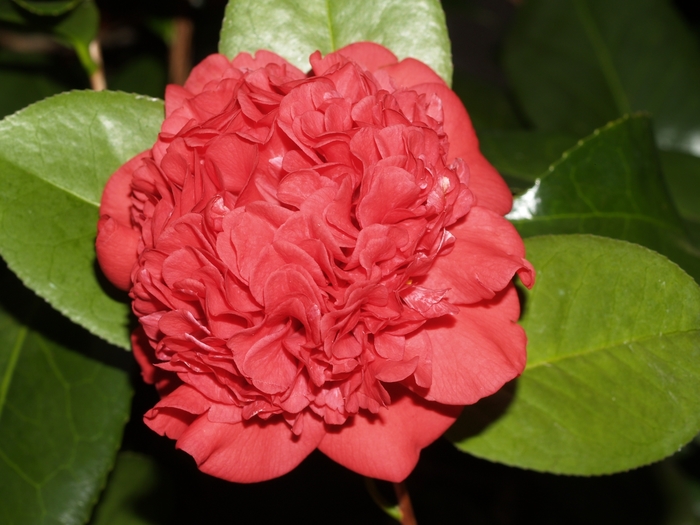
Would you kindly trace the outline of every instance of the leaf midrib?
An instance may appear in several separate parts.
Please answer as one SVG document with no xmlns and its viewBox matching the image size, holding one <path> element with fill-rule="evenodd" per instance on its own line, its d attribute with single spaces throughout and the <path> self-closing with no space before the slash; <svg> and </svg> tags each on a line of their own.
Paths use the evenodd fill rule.
<svg viewBox="0 0 700 525">
<path fill-rule="evenodd" d="M 700 335 L 700 329 L 693 329 L 689 330 L 681 330 L 659 334 L 655 334 L 627 340 L 612 342 L 606 345 L 564 355 L 560 355 L 554 356 L 550 359 L 546 359 L 532 363 L 526 364 L 525 372 L 544 366 L 592 354 L 599 352 L 610 351 L 619 348 L 627 346 L 631 344 L 641 344 L 647 341 L 663 338 L 670 337 L 681 334 L 696 334 Z"/>
<path fill-rule="evenodd" d="M 333 28 L 331 12 L 331 0 L 325 0 L 326 12 L 326 17 L 328 29 L 330 44 L 331 53 L 337 50 L 335 39 L 335 36 Z"/>
</svg>

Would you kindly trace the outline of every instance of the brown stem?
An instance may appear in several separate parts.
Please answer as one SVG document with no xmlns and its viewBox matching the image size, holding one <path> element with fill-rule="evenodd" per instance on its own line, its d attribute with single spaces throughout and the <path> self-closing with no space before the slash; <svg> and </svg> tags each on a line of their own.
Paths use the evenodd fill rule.
<svg viewBox="0 0 700 525">
<path fill-rule="evenodd" d="M 174 19 L 173 38 L 170 46 L 169 63 L 169 72 L 170 82 L 180 85 L 184 84 L 190 72 L 192 65 L 192 45 L 194 26 L 192 20 L 186 17 L 179 16 Z"/>
<path fill-rule="evenodd" d="M 399 507 L 401 514 L 401 525 L 418 525 L 414 514 L 410 497 L 408 490 L 404 482 L 393 484 Z"/>
<path fill-rule="evenodd" d="M 98 38 L 90 42 L 88 49 L 90 57 L 97 66 L 97 68 L 90 76 L 90 81 L 92 89 L 96 91 L 101 91 L 107 88 L 102 57 L 101 48 Z"/>
</svg>

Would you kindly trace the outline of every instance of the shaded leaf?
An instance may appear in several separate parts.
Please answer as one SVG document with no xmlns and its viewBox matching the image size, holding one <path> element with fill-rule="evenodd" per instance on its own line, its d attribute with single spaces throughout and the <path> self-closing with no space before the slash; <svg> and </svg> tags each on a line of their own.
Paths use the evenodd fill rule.
<svg viewBox="0 0 700 525">
<path fill-rule="evenodd" d="M 523 125 L 515 112 L 513 105 L 505 89 L 468 75 L 455 72 L 453 83 L 453 88 L 464 104 L 467 109 L 473 125 L 481 138 L 484 130 L 501 129 L 519 129 Z"/>
<path fill-rule="evenodd" d="M 660 151 L 660 159 L 664 175 L 671 195 L 677 208 L 684 220 L 687 228 L 696 245 L 700 245 L 700 158 L 685 153 L 669 151 Z"/>
<path fill-rule="evenodd" d="M 163 473 L 154 459 L 143 454 L 126 451 L 119 454 L 113 471 L 110 476 L 107 486 L 96 508 L 90 525 L 152 525 L 173 523 L 172 516 L 179 505 L 171 488 L 167 486 Z"/>
<path fill-rule="evenodd" d="M 19 285 L 5 268 L 2 272 L 2 287 L 6 304 L 0 308 L 0 522 L 8 524 L 81 524 L 86 522 L 104 484 L 119 447 L 124 426 L 128 418 L 131 394 L 128 373 L 103 361 L 117 351 L 50 310 L 44 302 Z M 116 356 L 128 356 L 120 352 Z"/>
<path fill-rule="evenodd" d="M 254 52 L 262 48 L 274 51 L 305 72 L 309 69 L 308 56 L 319 49 L 324 55 L 351 43 L 362 41 L 377 42 L 392 50 L 399 58 L 414 57 L 428 64 L 449 84 L 452 77 L 452 67 L 450 46 L 443 9 L 438 0 L 370 0 L 359 2 L 352 0 L 312 0 L 302 3 L 291 0 L 230 0 L 227 5 L 219 46 L 220 52 L 232 58 L 241 51 Z"/>
<path fill-rule="evenodd" d="M 96 38 L 99 27 L 99 12 L 93 0 L 81 0 L 63 16 L 51 17 L 39 17 L 18 7 L 14 0 L 0 0 L 0 20 L 35 30 L 39 30 L 53 35 L 59 42 L 74 49 L 83 67 L 89 75 L 97 69 L 97 65 L 90 56 L 89 47 L 90 43 Z"/>
<path fill-rule="evenodd" d="M 11 0 L 0 0 L 0 21 L 7 22 L 15 24 L 22 24 L 26 23 L 25 18 L 22 16 L 21 11 L 17 5 Z"/>
<path fill-rule="evenodd" d="M 56 24 L 52 30 L 56 37 L 65 44 L 71 46 L 75 51 L 83 67 L 90 76 L 98 67 L 91 57 L 89 50 L 89 45 L 96 38 L 99 27 L 99 12 L 93 0 L 83 0 L 76 8 L 71 11 Z"/>
<path fill-rule="evenodd" d="M 152 55 L 143 54 L 127 61 L 117 69 L 111 71 L 107 78 L 107 83 L 112 90 L 117 90 L 163 98 L 167 81 L 167 73 L 165 64 Z"/>
<path fill-rule="evenodd" d="M 647 110 L 653 114 L 657 140 L 661 147 L 684 150 L 700 156 L 700 45 L 667 0 L 529 0 L 519 11 L 515 27 L 505 47 L 504 64 L 525 112 L 537 127 L 544 130 L 569 132 L 581 137 L 607 122 L 632 111 Z"/>
<path fill-rule="evenodd" d="M 83 0 L 12 0 L 17 5 L 31 13 L 42 16 L 56 16 L 64 14 L 71 10 L 76 8 Z"/>
<path fill-rule="evenodd" d="M 660 171 L 649 120 L 643 116 L 631 116 L 611 123 L 580 142 L 576 147 L 566 152 L 533 187 L 514 201 L 513 209 L 508 217 L 522 235 L 527 236 L 555 233 L 589 233 L 626 240 L 644 245 L 669 257 L 700 281 L 700 258 L 687 235 L 666 188 Z"/>
<path fill-rule="evenodd" d="M 511 131 L 484 131 L 479 134 L 480 146 L 481 151 L 507 181 L 512 190 L 517 193 L 530 188 L 535 182 L 538 177 L 544 175 L 550 166 L 561 157 L 562 153 L 575 145 L 577 141 L 575 137 L 559 133 L 519 130 Z"/>
<path fill-rule="evenodd" d="M 4 50 L 0 50 L 0 74 L 2 78 L 0 85 L 0 118 L 19 110 L 30 104 L 47 97 L 69 89 L 74 84 L 80 85 L 84 78 L 80 68 L 71 68 L 56 61 L 55 57 L 40 54 L 28 53 L 14 53 Z"/>
<path fill-rule="evenodd" d="M 154 143 L 163 115 L 162 101 L 141 96 L 112 92 L 80 92 L 76 91 L 49 98 L 0 121 L 0 252 L 10 266 L 26 284 L 72 320 L 112 343 L 129 349 L 127 324 L 129 308 L 121 296 L 111 295 L 113 289 L 100 279 L 95 260 L 94 243 L 100 198 L 106 180 L 122 163 Z"/>
<path fill-rule="evenodd" d="M 500 415 L 494 398 L 488 398 L 467 409 L 450 436 L 459 448 L 480 457 L 516 466 L 555 473 L 588 475 L 618 472 L 653 462 L 673 453 L 700 430 L 700 299 L 700 289 L 685 272 L 662 256 L 640 246 L 616 240 L 584 235 L 538 237 L 526 240 L 527 257 L 537 269 L 537 281 L 531 291 L 525 291 L 525 308 L 521 322 L 528 335 L 528 361 L 525 371 L 515 384 L 495 395 L 501 398 Z M 469 428 L 481 416 L 481 429 Z"/>
</svg>

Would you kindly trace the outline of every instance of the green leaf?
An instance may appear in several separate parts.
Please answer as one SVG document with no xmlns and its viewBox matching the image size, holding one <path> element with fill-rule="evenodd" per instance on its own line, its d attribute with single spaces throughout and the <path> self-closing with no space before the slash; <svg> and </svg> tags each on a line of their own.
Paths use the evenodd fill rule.
<svg viewBox="0 0 700 525">
<path fill-rule="evenodd" d="M 444 13 L 438 0 L 368 0 L 360 2 L 353 0 L 311 0 L 304 2 L 289 0 L 229 0 L 221 32 L 219 51 L 231 58 L 243 50 L 252 53 L 260 49 L 268 49 L 280 55 L 305 72 L 309 69 L 308 57 L 317 49 L 326 54 L 357 41 L 374 41 L 390 49 L 401 59 L 408 57 L 417 58 L 430 66 L 450 85 L 452 74 L 451 54 Z"/>
<path fill-rule="evenodd" d="M 480 147 L 483 154 L 509 183 L 510 187 L 517 192 L 530 188 L 535 182 L 538 177 L 544 175 L 552 164 L 561 158 L 563 152 L 575 145 L 577 141 L 575 137 L 566 134 L 536 131 L 515 130 L 511 131 L 487 131 L 479 133 Z"/>
<path fill-rule="evenodd" d="M 104 281 L 96 267 L 94 245 L 100 198 L 106 180 L 121 164 L 153 144 L 163 118 L 163 105 L 159 100 L 116 92 L 83 92 L 75 91 L 44 100 L 0 121 L 0 252 L 10 267 L 26 284 L 72 320 L 110 342 L 129 349 L 127 324 L 129 307 Z"/>
<path fill-rule="evenodd" d="M 129 413 L 131 393 L 128 374 L 123 370 L 110 365 L 104 360 L 127 355 L 112 348 L 55 313 L 41 300 L 25 289 L 3 268 L 0 278 L 5 305 L 0 308 L 0 523 L 28 525 L 37 524 L 82 524 L 86 522 L 112 467 Z"/>
<path fill-rule="evenodd" d="M 700 156 L 700 47 L 696 38 L 686 26 L 667 0 L 529 0 L 519 11 L 516 24 L 505 48 L 504 63 L 516 93 L 527 115 L 537 127 L 543 130 L 569 132 L 581 137 L 607 122 L 632 111 L 647 110 L 653 114 L 657 140 L 661 148 L 680 149 Z"/>
<path fill-rule="evenodd" d="M 523 236 L 563 233 L 590 233 L 626 240 L 644 245 L 669 257 L 700 281 L 700 258 L 687 235 L 666 188 L 660 171 L 649 120 L 646 116 L 630 116 L 611 123 L 580 142 L 576 147 L 566 152 L 533 187 L 514 201 L 513 209 L 508 217 Z"/>
<path fill-rule="evenodd" d="M 64 14 L 77 7 L 77 5 L 84 0 L 11 0 L 16 4 L 31 13 L 41 16 L 56 16 Z"/>
<path fill-rule="evenodd" d="M 127 451 L 119 454 L 107 486 L 96 508 L 90 525 L 152 525 L 173 522 L 172 517 L 178 507 L 172 487 L 168 486 L 167 480 L 154 459 L 145 455 Z"/>
<path fill-rule="evenodd" d="M 525 240 L 528 257 L 537 270 L 537 281 L 531 291 L 525 291 L 525 308 L 521 323 L 528 335 L 528 362 L 523 375 L 503 391 L 466 409 L 457 426 L 450 430 L 450 437 L 460 449 L 480 457 L 516 466 L 554 473 L 588 475 L 611 473 L 649 464 L 673 453 L 700 430 L 700 289 L 689 276 L 664 257 L 638 245 L 589 235 L 542 236 Z"/>
</svg>

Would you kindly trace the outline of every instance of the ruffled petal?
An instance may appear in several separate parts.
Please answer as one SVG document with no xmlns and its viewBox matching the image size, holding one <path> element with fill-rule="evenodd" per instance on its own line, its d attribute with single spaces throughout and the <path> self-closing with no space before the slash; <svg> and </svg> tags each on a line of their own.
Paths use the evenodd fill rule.
<svg viewBox="0 0 700 525">
<path fill-rule="evenodd" d="M 388 389 L 393 397 L 390 407 L 380 409 L 376 416 L 357 415 L 340 428 L 328 432 L 318 446 L 319 450 L 333 460 L 362 475 L 392 482 L 401 482 L 408 476 L 418 462 L 420 451 L 443 434 L 461 413 L 462 407 L 443 405 L 426 401 L 400 386 L 389 385 Z"/>
<path fill-rule="evenodd" d="M 144 415 L 144 423 L 150 428 L 159 434 L 176 440 L 188 429 L 190 424 L 200 415 L 205 413 L 211 405 L 211 401 L 206 398 L 196 389 L 184 383 L 168 395 L 164 396 L 157 404 Z"/>
<path fill-rule="evenodd" d="M 474 305 L 460 308 L 460 312 L 454 316 L 430 320 L 423 328 L 430 338 L 432 347 L 432 383 L 428 389 L 412 388 L 428 400 L 446 404 L 469 405 L 496 392 L 506 383 L 522 373 L 526 362 L 526 337 L 524 331 L 516 322 L 519 316 L 519 302 L 515 286 L 511 284 L 493 299 Z"/>
<path fill-rule="evenodd" d="M 192 455 L 203 472 L 232 482 L 249 483 L 271 479 L 285 474 L 293 469 L 317 447 L 325 433 L 324 425 L 315 415 L 305 413 L 300 416 L 303 420 L 303 431 L 297 436 L 293 434 L 288 424 L 281 417 L 264 422 L 257 421 L 232 424 L 213 422 L 209 420 L 206 414 L 196 419 L 179 438 L 177 447 Z"/>
<path fill-rule="evenodd" d="M 469 169 L 469 188 L 476 197 L 476 204 L 490 209 L 501 215 L 507 214 L 512 206 L 512 196 L 508 187 L 497 171 L 485 158 L 479 150 L 479 143 L 467 112 L 458 96 L 448 87 L 443 83 L 428 83 L 411 86 L 411 89 L 428 96 L 437 95 L 442 102 L 444 117 L 444 129 L 450 142 L 448 161 L 461 157 Z"/>
<path fill-rule="evenodd" d="M 428 289 L 448 290 L 446 296 L 453 304 L 470 304 L 493 298 L 496 293 L 505 288 L 517 272 L 525 285 L 530 287 L 534 279 L 534 270 L 529 262 L 524 259 L 525 253 L 523 242 L 514 227 L 503 217 L 485 208 L 473 207 L 465 219 L 450 230 L 456 239 L 454 248 L 449 254 L 437 258 L 426 278 L 421 284 Z"/>
</svg>

